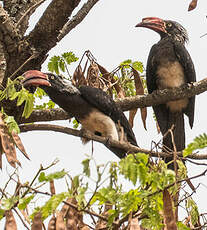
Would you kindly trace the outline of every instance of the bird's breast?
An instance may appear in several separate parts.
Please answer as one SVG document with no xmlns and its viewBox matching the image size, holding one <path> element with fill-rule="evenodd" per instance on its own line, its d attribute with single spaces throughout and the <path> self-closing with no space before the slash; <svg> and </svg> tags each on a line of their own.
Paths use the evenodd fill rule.
<svg viewBox="0 0 207 230">
<path fill-rule="evenodd" d="M 82 124 L 83 128 L 92 132 L 95 134 L 96 133 L 100 133 L 101 136 L 106 137 L 110 137 L 113 139 L 118 141 L 119 140 L 119 136 L 117 130 L 115 122 L 108 116 L 103 113 L 100 111 L 94 108 L 89 114 L 82 119 L 79 119 L 80 123 Z"/>
<path fill-rule="evenodd" d="M 157 83 L 158 89 L 172 88 L 181 86 L 181 85 L 185 84 L 185 78 L 183 68 L 179 62 L 175 61 L 176 62 L 169 62 L 159 65 L 156 73 L 157 77 Z"/>
<path fill-rule="evenodd" d="M 181 86 L 186 83 L 185 77 L 184 73 L 183 68 L 179 62 L 177 61 L 173 61 L 175 62 L 166 62 L 158 66 L 156 74 L 157 78 L 157 88 L 160 89 L 172 88 Z M 188 103 L 188 99 L 186 98 L 184 99 L 182 99 L 174 101 L 167 102 L 166 104 L 172 112 L 176 112 L 181 111 L 186 107 Z"/>
</svg>

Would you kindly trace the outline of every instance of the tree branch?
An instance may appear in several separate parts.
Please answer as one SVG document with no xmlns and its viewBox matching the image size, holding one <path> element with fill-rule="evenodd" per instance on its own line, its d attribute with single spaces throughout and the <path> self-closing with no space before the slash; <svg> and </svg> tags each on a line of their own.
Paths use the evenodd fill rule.
<svg viewBox="0 0 207 230">
<path fill-rule="evenodd" d="M 6 45 L 6 50 L 12 52 L 16 47 L 18 43 L 18 42 L 21 38 L 19 35 L 18 30 L 17 30 L 13 21 L 9 16 L 8 13 L 4 10 L 2 6 L 0 4 L 0 32 L 3 34 L 4 38 L 3 43 L 5 47 Z"/>
<path fill-rule="evenodd" d="M 61 108 L 57 108 L 55 109 L 37 110 L 33 111 L 29 118 L 26 119 L 22 117 L 19 123 L 19 124 L 26 123 L 38 122 L 45 121 L 63 120 L 66 120 L 72 118 L 72 113 L 71 115 L 66 112 L 62 109 Z"/>
<path fill-rule="evenodd" d="M 122 148 L 123 149 L 127 152 L 131 152 L 135 153 L 139 152 L 148 154 L 153 157 L 170 157 L 168 156 L 170 155 L 165 152 L 161 152 L 151 151 L 137 147 L 127 142 L 121 142 L 113 140 L 108 140 L 108 138 L 101 137 L 93 134 L 89 132 L 81 132 L 81 131 L 57 125 L 45 124 L 33 124 L 29 125 L 20 125 L 20 128 L 21 132 L 25 132 L 37 130 L 40 131 L 52 131 L 59 132 L 79 137 L 81 137 L 96 141 L 97 142 L 110 145 L 110 147 Z M 187 158 L 199 160 L 207 159 L 207 154 L 192 154 L 187 157 Z M 176 153 L 178 157 L 182 158 L 182 152 L 178 152 Z M 173 156 L 173 151 L 172 154 Z"/>
<path fill-rule="evenodd" d="M 188 84 L 183 85 L 185 86 L 178 87 L 171 89 L 158 90 L 153 92 L 152 94 L 140 96 L 138 95 L 133 97 L 129 97 L 122 99 L 120 99 L 116 100 L 117 104 L 121 107 L 123 111 L 127 111 L 132 109 L 137 108 L 147 107 L 160 104 L 163 104 L 169 101 L 181 99 L 188 97 L 188 98 L 193 96 L 198 95 L 206 91 L 207 91 L 207 78 L 204 79 L 200 81 Z"/>
<path fill-rule="evenodd" d="M 63 27 L 68 20 L 68 19 L 81 0 L 70 0 L 72 1 L 64 0 L 53 0 L 49 5 L 36 25 L 32 32 L 29 34 L 28 39 L 29 44 L 39 51 L 45 54 L 52 48 L 55 46 L 58 40 L 57 39 L 59 32 Z"/>
<path fill-rule="evenodd" d="M 200 94 L 206 91 L 207 91 L 207 78 L 206 78 L 202 80 L 191 84 L 188 84 L 184 86 L 172 89 L 158 90 L 152 93 L 153 94 L 143 95 L 139 96 L 139 95 L 131 97 L 127 97 L 122 99 L 117 99 L 116 102 L 118 106 L 120 106 L 123 111 L 126 111 L 137 108 L 147 107 L 155 105 L 162 104 L 172 100 L 175 100 Z M 34 111 L 28 119 L 21 118 L 23 119 L 19 122 L 22 123 L 29 123 L 39 121 L 47 121 L 60 120 L 64 120 L 72 118 L 72 114 L 67 114 L 64 110 L 60 109 L 54 109 L 50 110 L 38 110 Z"/>
<path fill-rule="evenodd" d="M 89 1 L 82 6 L 82 7 L 72 19 L 65 24 L 58 37 L 58 41 L 59 41 L 65 36 L 74 28 L 80 23 L 82 22 L 82 21 L 87 15 L 91 9 L 99 0 L 87 0 Z"/>
</svg>

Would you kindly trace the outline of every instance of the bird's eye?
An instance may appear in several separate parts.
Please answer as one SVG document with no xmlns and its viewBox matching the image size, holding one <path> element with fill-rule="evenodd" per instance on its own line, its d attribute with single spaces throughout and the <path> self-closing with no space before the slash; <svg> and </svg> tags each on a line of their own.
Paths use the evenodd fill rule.
<svg viewBox="0 0 207 230">
<path fill-rule="evenodd" d="M 172 23 L 169 22 L 165 25 L 169 28 L 172 27 Z"/>
<path fill-rule="evenodd" d="M 50 80 L 52 80 L 56 79 L 55 78 L 52 74 L 50 78 L 52 79 Z"/>
</svg>

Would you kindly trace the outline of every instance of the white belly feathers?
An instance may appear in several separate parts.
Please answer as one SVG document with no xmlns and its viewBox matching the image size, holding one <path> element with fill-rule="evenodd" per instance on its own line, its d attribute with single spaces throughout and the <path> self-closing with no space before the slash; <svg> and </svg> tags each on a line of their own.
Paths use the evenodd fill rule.
<svg viewBox="0 0 207 230">
<path fill-rule="evenodd" d="M 157 72 L 158 80 L 158 89 L 172 88 L 181 86 L 181 85 L 185 84 L 185 80 L 183 68 L 180 64 L 180 63 L 176 61 L 177 62 L 167 62 L 165 63 L 161 66 L 160 67 Z M 171 101 L 166 103 L 167 107 L 172 111 L 170 112 L 175 112 L 182 111 L 182 109 L 186 108 L 186 107 L 188 103 L 188 99 L 186 98 L 184 99 L 177 100 L 175 101 Z"/>
</svg>

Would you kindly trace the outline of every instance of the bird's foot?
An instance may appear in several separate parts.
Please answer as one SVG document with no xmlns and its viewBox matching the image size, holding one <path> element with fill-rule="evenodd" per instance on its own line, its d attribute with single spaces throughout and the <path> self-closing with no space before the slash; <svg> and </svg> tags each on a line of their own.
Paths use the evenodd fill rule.
<svg viewBox="0 0 207 230">
<path fill-rule="evenodd" d="M 111 136 L 107 136 L 109 137 L 106 137 L 106 140 L 105 145 L 108 147 L 112 146 L 111 145 L 111 141 L 113 140 Z"/>
<path fill-rule="evenodd" d="M 80 131 L 81 140 L 83 144 L 86 144 L 91 140 L 85 136 L 87 136 L 87 134 L 91 134 L 92 133 L 87 130 L 83 128 L 81 128 Z"/>
</svg>

